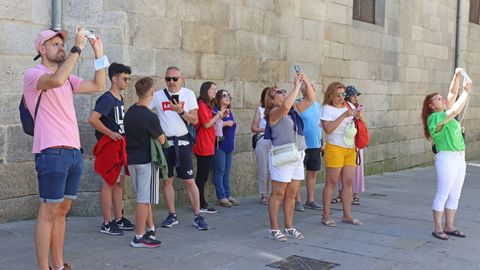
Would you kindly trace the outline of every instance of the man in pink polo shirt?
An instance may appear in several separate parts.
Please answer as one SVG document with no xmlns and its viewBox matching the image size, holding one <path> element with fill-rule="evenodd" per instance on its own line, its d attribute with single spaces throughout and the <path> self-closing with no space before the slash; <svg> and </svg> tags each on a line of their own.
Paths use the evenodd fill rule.
<svg viewBox="0 0 480 270">
<path fill-rule="evenodd" d="M 87 40 L 87 33 L 85 29 L 77 27 L 75 34 L 75 43 L 67 57 L 64 43 L 68 33 L 64 31 L 55 32 L 51 30 L 44 30 L 39 33 L 35 42 L 35 48 L 41 58 L 41 63 L 26 70 L 24 77 L 24 95 L 27 106 L 30 112 L 34 112 L 37 102 L 41 96 L 36 117 L 32 115 L 35 123 L 33 145 L 33 150 L 38 177 L 39 195 L 41 202 L 38 213 L 35 235 L 35 243 L 37 259 L 39 269 L 45 270 L 49 269 L 49 252 L 53 269 L 72 269 L 63 260 L 63 248 L 65 233 L 66 216 L 71 206 L 72 200 L 76 199 L 79 182 L 83 168 L 83 158 L 80 148 L 79 132 L 74 107 L 73 94 L 101 91 L 105 89 L 105 66 L 109 62 L 103 54 L 103 44 L 98 36 L 88 38 L 93 49 L 96 60 L 96 69 L 94 79 L 88 81 L 71 74 Z"/>
</svg>

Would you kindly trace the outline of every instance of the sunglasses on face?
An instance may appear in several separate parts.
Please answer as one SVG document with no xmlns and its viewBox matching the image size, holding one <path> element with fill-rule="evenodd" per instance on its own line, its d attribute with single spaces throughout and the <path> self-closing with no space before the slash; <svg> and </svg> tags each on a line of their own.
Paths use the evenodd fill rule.
<svg viewBox="0 0 480 270">
<path fill-rule="evenodd" d="M 179 80 L 179 77 L 165 77 L 165 81 L 169 82 L 173 80 L 175 82 Z"/>
<path fill-rule="evenodd" d="M 129 77 L 122 77 L 121 79 L 128 83 L 129 82 L 131 81 L 131 78 Z"/>
<path fill-rule="evenodd" d="M 338 93 L 337 92 L 336 97 L 345 97 L 346 95 L 346 93 L 344 92 L 340 93 Z"/>
<path fill-rule="evenodd" d="M 279 89 L 274 93 L 278 94 L 283 95 L 287 93 L 287 90 L 283 89 Z"/>
<path fill-rule="evenodd" d="M 222 93 L 222 98 L 226 98 L 226 97 L 230 98 L 230 95 L 228 93 L 224 93 L 223 95 Z"/>
</svg>

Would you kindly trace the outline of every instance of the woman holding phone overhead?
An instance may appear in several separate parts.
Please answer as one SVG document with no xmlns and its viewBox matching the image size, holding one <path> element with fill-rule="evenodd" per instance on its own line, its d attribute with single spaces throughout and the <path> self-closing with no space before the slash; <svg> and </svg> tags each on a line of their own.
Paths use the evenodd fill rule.
<svg viewBox="0 0 480 270">
<path fill-rule="evenodd" d="M 449 235 L 457 237 L 465 237 L 465 234 L 456 228 L 454 223 L 466 171 L 465 152 L 465 145 L 460 123 L 454 117 L 458 115 L 465 107 L 472 89 L 472 82 L 462 68 L 457 68 L 451 82 L 447 100 L 437 93 L 433 93 L 426 96 L 423 103 L 422 116 L 425 137 L 429 140 L 433 140 L 435 144 L 437 152 L 435 156 L 435 162 L 437 189 L 432 206 L 433 210 L 434 230 L 431 236 L 443 240 L 447 240 Z M 462 72 L 464 75 L 462 95 L 457 99 Z M 442 220 L 443 212 L 445 212 L 445 223 L 442 229 Z"/>
<path fill-rule="evenodd" d="M 304 179 L 304 175 L 303 160 L 305 155 L 304 150 L 306 147 L 305 139 L 303 135 L 303 123 L 298 113 L 307 109 L 315 100 L 315 95 L 311 83 L 305 75 L 301 72 L 296 75 L 294 82 L 294 90 L 288 95 L 286 90 L 275 87 L 269 87 L 265 100 L 265 119 L 267 123 L 265 131 L 265 138 L 272 141 L 272 153 L 269 159 L 269 169 L 271 177 L 272 190 L 268 205 L 270 224 L 270 229 L 267 235 L 272 239 L 280 241 L 287 241 L 287 236 L 298 239 L 304 238 L 304 235 L 294 227 L 293 221 L 295 201 L 295 197 L 300 185 L 300 181 Z M 288 160 L 285 164 L 274 162 L 278 158 L 273 154 L 275 149 L 283 146 L 292 146 L 291 151 L 300 157 L 296 161 Z M 285 228 L 283 233 L 279 230 L 278 214 L 280 205 L 283 201 L 284 221 Z M 305 85 L 306 89 L 304 98 L 299 102 L 295 103 L 302 81 Z"/>
</svg>

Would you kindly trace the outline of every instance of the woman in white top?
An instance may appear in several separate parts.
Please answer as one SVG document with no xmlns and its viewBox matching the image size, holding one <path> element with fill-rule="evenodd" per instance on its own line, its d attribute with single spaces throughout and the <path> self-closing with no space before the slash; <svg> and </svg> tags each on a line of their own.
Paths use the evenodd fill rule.
<svg viewBox="0 0 480 270">
<path fill-rule="evenodd" d="M 271 140 L 267 139 L 264 139 L 264 131 L 266 124 L 264 116 L 265 106 L 265 97 L 270 87 L 263 88 L 261 95 L 261 106 L 256 110 L 251 126 L 251 131 L 257 134 L 258 138 L 255 149 L 256 161 L 257 161 L 258 171 L 259 191 L 261 195 L 260 202 L 261 204 L 266 205 L 268 204 L 268 199 L 266 195 L 268 190 L 271 190 L 271 183 L 267 177 L 268 167 L 268 161 L 269 153 L 271 146 Z"/>
<path fill-rule="evenodd" d="M 321 222 L 325 225 L 331 227 L 335 227 L 336 223 L 331 217 L 330 213 L 331 197 L 340 176 L 341 176 L 343 187 L 341 193 L 343 208 L 343 213 L 342 222 L 349 223 L 355 225 L 361 225 L 360 221 L 353 218 L 351 213 L 352 193 L 352 182 L 355 175 L 356 165 L 356 154 L 354 142 L 354 138 L 356 130 L 353 124 L 353 118 L 359 115 L 354 106 L 350 103 L 350 110 L 347 106 L 344 100 L 345 94 L 345 86 L 339 82 L 334 82 L 328 85 L 324 98 L 321 115 L 322 126 L 326 134 L 326 142 L 324 158 L 326 173 L 326 182 L 323 191 L 323 216 Z"/>
</svg>

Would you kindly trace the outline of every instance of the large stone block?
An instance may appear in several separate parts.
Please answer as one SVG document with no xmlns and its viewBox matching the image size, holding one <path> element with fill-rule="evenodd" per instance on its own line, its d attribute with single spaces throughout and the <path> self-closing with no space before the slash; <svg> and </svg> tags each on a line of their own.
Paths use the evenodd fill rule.
<svg viewBox="0 0 480 270">
<path fill-rule="evenodd" d="M 35 170 L 35 166 L 34 162 L 25 162 L 21 163 L 5 164 L 0 164 L 0 201 L 8 199 L 16 198 L 30 195 L 34 194 L 38 194 L 38 189 L 37 174 Z"/>
<path fill-rule="evenodd" d="M 255 109 L 237 109 L 233 110 L 236 123 L 237 123 L 236 134 L 237 135 L 251 134 L 251 124 L 255 111 Z"/>
<path fill-rule="evenodd" d="M 304 25 L 304 33 L 303 38 L 307 40 L 309 40 L 321 42 L 325 41 L 325 25 L 324 23 L 308 19 L 304 19 L 303 21 Z"/>
<path fill-rule="evenodd" d="M 19 98 L 23 91 L 23 79 L 24 73 L 27 68 L 35 66 L 32 62 L 32 58 L 29 56 L 11 56 L 4 55 L 0 56 L 0 61 L 2 64 L 0 67 L 0 73 L 5 79 L 0 80 L 0 95 L 11 94 L 16 94 Z M 32 49 L 30 51 L 30 55 L 34 55 L 33 40 L 30 42 L 32 45 Z M 6 122 L 0 121 L 2 123 Z"/>
<path fill-rule="evenodd" d="M 349 68 L 349 76 L 350 78 L 359 79 L 368 79 L 369 77 L 369 72 L 368 66 L 369 68 L 369 64 L 368 62 L 358 61 L 350 61 Z"/>
<path fill-rule="evenodd" d="M 274 0 L 265 0 L 261 1 L 255 0 L 244 0 L 242 1 L 244 6 L 254 8 L 254 9 L 273 10 L 274 8 Z"/>
<path fill-rule="evenodd" d="M 8 199 L 0 200 L 0 223 L 29 219 L 35 218 L 38 210 L 39 202 L 37 195 L 31 195 L 27 196 Z"/>
<path fill-rule="evenodd" d="M 229 26 L 230 18 L 230 5 L 219 1 L 211 0 L 181 0 L 178 4 L 178 8 L 179 18 L 183 21 L 188 22 L 192 22 L 202 24 L 207 24 L 214 25 L 220 28 L 226 28 Z"/>
<path fill-rule="evenodd" d="M 247 56 L 267 58 L 278 58 L 279 53 L 278 46 L 278 41 L 276 37 L 257 34 L 255 33 L 250 33 L 241 31 L 237 31 L 237 40 L 238 56 Z"/>
<path fill-rule="evenodd" d="M 128 27 L 133 46 L 137 47 L 150 48 L 179 49 L 181 44 L 181 25 L 180 21 L 166 18 L 135 16 L 137 17 L 129 17 Z"/>
<path fill-rule="evenodd" d="M 268 86 L 272 86 L 272 83 L 267 83 L 245 82 L 244 85 L 244 107 L 245 109 L 252 108 L 257 108 L 260 104 L 260 99 L 261 93 L 264 88 Z"/>
<path fill-rule="evenodd" d="M 198 78 L 199 74 L 200 58 L 200 53 L 187 52 L 178 50 L 173 50 L 157 49 L 155 56 L 155 74 L 156 74 L 162 77 L 162 81 L 166 70 L 170 66 L 176 66 L 181 69 L 182 75 L 188 78 Z M 164 82 L 165 81 L 161 82 L 161 87 L 165 86 Z"/>
<path fill-rule="evenodd" d="M 101 214 L 101 210 L 99 200 L 99 192 L 80 192 L 76 200 L 72 204 L 71 211 L 70 209 L 69 215 L 76 216 L 97 216 Z"/>
<path fill-rule="evenodd" d="M 188 51 L 210 53 L 214 53 L 214 40 L 215 28 L 210 25 L 204 25 L 192 23 L 182 23 L 182 49 Z"/>
<path fill-rule="evenodd" d="M 22 126 L 10 126 L 7 128 L 6 145 L 7 149 L 6 150 L 6 163 L 15 163 L 20 162 L 29 161 L 33 160 L 34 156 L 33 157 L 32 151 L 33 137 L 26 135 L 21 127 Z"/>
<path fill-rule="evenodd" d="M 91 112 L 94 105 L 92 103 L 92 99 L 91 101 L 92 96 L 88 95 L 75 95 L 74 98 L 76 115 L 77 117 L 77 121 L 87 123 Z"/>
<path fill-rule="evenodd" d="M 263 33 L 263 21 L 265 16 L 265 12 L 263 10 L 246 7 L 236 6 L 233 10 L 233 15 L 234 29 L 243 30 L 249 32 L 256 32 Z"/>
<path fill-rule="evenodd" d="M 96 136 L 95 138 L 94 132 L 95 132 L 93 127 L 86 123 L 82 123 L 84 124 L 79 124 L 79 128 L 81 145 L 84 151 L 84 157 L 92 157 L 93 149 L 97 141 Z"/>
<path fill-rule="evenodd" d="M 6 130 L 8 130 L 4 127 L 0 126 L 0 164 L 1 164 L 5 163 L 6 157 Z"/>
<path fill-rule="evenodd" d="M 272 12 L 266 12 L 265 15 L 264 22 L 265 34 L 274 36 L 278 36 L 278 35 L 287 37 L 292 38 L 296 38 L 300 39 L 303 38 L 303 21 L 301 18 L 290 15 L 284 14 L 280 15 L 276 13 Z"/>
<path fill-rule="evenodd" d="M 342 24 L 351 24 L 352 19 L 353 18 L 348 16 L 349 12 L 348 11 L 349 7 L 332 2 L 327 2 L 326 7 L 326 21 L 328 22 L 332 22 Z"/>
<path fill-rule="evenodd" d="M 254 152 L 244 152 L 242 153 L 234 153 L 232 164 L 231 175 L 231 191 L 234 196 L 245 196 L 250 194 L 255 193 L 258 188 L 258 184 L 257 179 L 255 176 L 255 171 L 256 165 L 254 156 Z"/>
<path fill-rule="evenodd" d="M 282 82 L 287 81 L 287 78 L 289 66 L 287 61 L 281 60 L 266 60 L 262 62 L 261 71 L 261 80 L 266 83 L 269 84 L 276 82 Z"/>
<path fill-rule="evenodd" d="M 346 25 L 342 24 L 334 23 L 326 23 L 325 26 L 325 40 L 328 40 L 337 42 L 341 43 L 345 43 L 348 41 L 349 37 L 349 31 L 350 27 Z"/>
<path fill-rule="evenodd" d="M 52 5 L 52 1 L 36 0 L 32 0 L 31 4 L 32 8 L 31 13 L 32 11 L 32 15 L 31 19 L 33 23 L 41 25 L 48 25 L 51 23 L 51 19 L 52 15 L 51 16 Z M 28 7 L 28 5 L 27 5 L 22 8 Z M 29 14 L 30 13 L 26 13 L 24 16 Z M 19 2 L 17 3 L 22 3 L 23 5 L 23 2 Z"/>
<path fill-rule="evenodd" d="M 345 60 L 327 57 L 325 57 L 324 62 L 324 66 L 326 67 L 324 70 L 324 76 L 333 76 L 338 78 L 339 77 L 348 77 L 349 73 L 349 62 Z"/>
<path fill-rule="evenodd" d="M 323 60 L 323 49 L 320 43 L 311 41 L 303 40 L 290 39 L 288 50 L 288 61 L 298 61 L 310 63 L 321 63 Z"/>
<path fill-rule="evenodd" d="M 324 21 L 326 16 L 326 5 L 325 1 L 309 0 L 303 0 L 301 4 L 300 11 L 300 16 L 304 18 L 319 21 Z"/>
<path fill-rule="evenodd" d="M 225 78 L 225 74 L 226 60 L 225 56 L 210 54 L 202 54 L 200 61 L 200 77 L 206 79 L 216 80 Z"/>
<path fill-rule="evenodd" d="M 104 7 L 109 10 L 120 11 L 127 11 L 130 13 L 144 15 L 152 15 L 157 16 L 164 17 L 166 12 L 166 0 L 147 0 L 139 1 L 117 0 L 108 0 L 104 2 Z"/>
<path fill-rule="evenodd" d="M 4 125 L 8 125 L 20 123 L 20 118 L 18 108 L 21 98 L 22 97 L 17 94 L 5 94 L 1 96 L 0 103 L 0 122 Z"/>
<path fill-rule="evenodd" d="M 274 1 L 274 4 L 275 12 L 281 14 L 287 14 L 291 16 L 300 16 L 301 6 L 302 5 L 300 0 L 276 0 L 278 1 Z"/>
<path fill-rule="evenodd" d="M 127 46 L 126 62 L 132 66 L 136 75 L 145 76 L 151 76 L 152 74 L 156 74 L 155 65 L 156 67 L 155 58 L 155 49 L 151 48 L 145 48 L 134 46 Z"/>
<path fill-rule="evenodd" d="M 220 30 L 222 31 L 217 31 L 215 34 L 215 42 L 214 40 L 215 53 L 223 55 L 236 55 L 237 51 L 237 40 L 235 31 L 229 30 Z"/>
<path fill-rule="evenodd" d="M 63 23 L 66 25 L 74 26 L 78 25 L 83 26 L 94 26 L 98 24 L 101 20 L 104 14 L 103 6 L 103 2 L 94 0 L 87 0 L 80 2 L 72 0 L 66 0 L 62 2 L 62 15 Z"/>
<path fill-rule="evenodd" d="M 30 21 L 32 18 L 32 2 L 30 1 L 20 1 L 22 2 L 11 0 L 3 0 L 1 6 L 2 4 L 2 8 L 0 10 L 0 19 L 12 20 L 23 21 Z"/>
<path fill-rule="evenodd" d="M 251 152 L 252 150 L 251 142 L 252 134 L 244 134 L 242 135 L 236 135 L 235 140 L 235 153 L 238 153 Z"/>
<path fill-rule="evenodd" d="M 47 29 L 47 27 L 38 27 L 30 25 L 15 23 L 5 23 L 1 25 L 0 32 L 0 54 L 7 55 L 21 55 L 35 57 L 37 53 L 35 49 L 34 44 L 36 37 L 41 30 Z M 23 33 L 20 35 L 17 33 Z M 29 66 L 32 62 L 30 61 Z"/>
<path fill-rule="evenodd" d="M 237 75 L 237 79 L 239 80 L 252 81 L 258 81 L 258 80 L 260 76 L 260 60 L 259 58 L 249 57 L 241 57 L 239 63 L 239 71 Z"/>
</svg>

